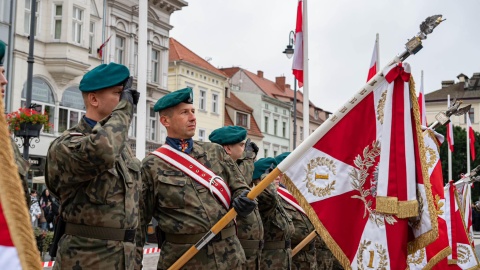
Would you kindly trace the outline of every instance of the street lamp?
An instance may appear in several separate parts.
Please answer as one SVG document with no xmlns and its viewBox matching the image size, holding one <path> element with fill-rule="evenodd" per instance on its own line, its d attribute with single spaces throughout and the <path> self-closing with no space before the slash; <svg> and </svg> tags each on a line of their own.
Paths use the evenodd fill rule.
<svg viewBox="0 0 480 270">
<path fill-rule="evenodd" d="M 293 112 L 293 118 L 294 116 L 293 123 L 293 147 L 292 152 L 296 147 L 296 136 L 297 132 L 296 119 L 296 114 L 297 110 L 296 108 L 297 104 L 296 91 L 297 93 L 296 86 L 296 79 L 294 76 L 294 91 Z M 292 57 L 294 53 L 293 43 L 294 31 L 290 31 L 289 36 L 289 43 L 286 48 L 283 52 L 287 57 L 288 59 L 292 58 Z"/>
</svg>

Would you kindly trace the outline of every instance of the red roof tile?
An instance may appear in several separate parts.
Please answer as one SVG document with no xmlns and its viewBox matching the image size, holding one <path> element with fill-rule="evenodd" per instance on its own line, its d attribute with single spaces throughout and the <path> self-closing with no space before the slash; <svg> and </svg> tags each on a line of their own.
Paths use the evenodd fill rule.
<svg viewBox="0 0 480 270">
<path fill-rule="evenodd" d="M 250 115 L 250 127 L 251 128 L 247 129 L 247 134 L 250 135 L 260 137 L 264 137 L 252 114 L 253 110 L 252 108 L 248 106 L 239 99 L 232 93 L 230 93 L 230 98 L 225 97 L 225 102 L 226 106 L 229 106 L 235 110 L 247 113 Z M 226 126 L 230 125 L 234 125 L 234 121 L 232 120 L 228 114 L 226 108 L 225 110 L 225 116 L 224 125 Z"/>
<path fill-rule="evenodd" d="M 230 92 L 230 98 L 226 97 L 225 98 L 225 104 L 239 111 L 245 112 L 248 113 L 252 113 L 253 111 L 253 109 L 247 105 L 237 97 L 237 96 Z"/>
<path fill-rule="evenodd" d="M 227 77 L 225 73 L 220 70 L 216 68 L 208 62 L 196 54 L 179 42 L 173 38 L 169 38 L 169 62 L 178 61 L 184 61 L 204 69 L 222 76 Z"/>
</svg>

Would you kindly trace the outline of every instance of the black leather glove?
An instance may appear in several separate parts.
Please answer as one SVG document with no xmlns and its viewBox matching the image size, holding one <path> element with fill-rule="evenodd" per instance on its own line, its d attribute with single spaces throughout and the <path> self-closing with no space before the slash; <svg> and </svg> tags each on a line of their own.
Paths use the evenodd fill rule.
<svg viewBox="0 0 480 270">
<path fill-rule="evenodd" d="M 255 159 L 257 154 L 259 150 L 258 146 L 248 138 L 245 144 L 245 151 L 246 155 L 245 156 L 246 158 Z"/>
<path fill-rule="evenodd" d="M 232 205 L 235 210 L 239 216 L 245 217 L 253 211 L 257 205 L 257 203 L 255 200 L 251 200 L 247 197 L 247 193 L 250 191 L 246 190 L 241 193 L 241 195 L 234 199 Z"/>
<path fill-rule="evenodd" d="M 140 95 L 140 94 L 137 90 L 133 89 L 132 90 L 133 78 L 131 75 L 127 80 L 124 86 L 124 89 L 121 96 L 121 100 L 126 100 L 133 105 L 137 105 Z"/>
</svg>

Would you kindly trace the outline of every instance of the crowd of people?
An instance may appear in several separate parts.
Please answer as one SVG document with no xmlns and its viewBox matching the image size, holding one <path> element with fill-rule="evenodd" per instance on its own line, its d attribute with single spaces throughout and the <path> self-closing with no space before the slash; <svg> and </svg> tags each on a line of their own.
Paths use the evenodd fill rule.
<svg viewBox="0 0 480 270">
<path fill-rule="evenodd" d="M 37 227 L 45 231 L 54 231 L 55 222 L 54 222 L 59 213 L 59 204 L 55 198 L 49 194 L 48 188 L 44 190 L 39 198 L 36 190 L 32 189 L 30 192 L 30 216 L 33 229 Z"/>
</svg>

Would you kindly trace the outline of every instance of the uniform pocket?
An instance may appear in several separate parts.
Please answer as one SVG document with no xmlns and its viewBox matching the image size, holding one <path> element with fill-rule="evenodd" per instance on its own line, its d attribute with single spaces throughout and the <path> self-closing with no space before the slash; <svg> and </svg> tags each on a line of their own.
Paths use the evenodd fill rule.
<svg viewBox="0 0 480 270">
<path fill-rule="evenodd" d="M 184 198 L 185 194 L 185 189 L 186 181 L 185 177 L 181 177 L 172 175 L 168 175 L 168 171 L 157 177 L 157 181 L 161 184 L 158 188 L 160 192 L 159 191 L 158 198 L 158 203 L 160 207 L 174 209 L 185 208 L 185 202 Z"/>
</svg>

